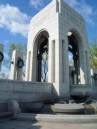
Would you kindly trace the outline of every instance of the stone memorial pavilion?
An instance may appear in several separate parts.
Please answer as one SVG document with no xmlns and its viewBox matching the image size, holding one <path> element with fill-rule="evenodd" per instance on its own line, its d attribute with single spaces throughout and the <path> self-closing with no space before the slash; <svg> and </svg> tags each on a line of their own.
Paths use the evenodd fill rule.
<svg viewBox="0 0 97 129">
<path fill-rule="evenodd" d="M 77 125 L 80 121 L 82 125 L 82 123 L 86 123 L 97 122 L 97 115 L 92 115 L 97 113 L 97 85 L 96 87 L 97 81 L 97 70 L 95 75 L 92 69 L 92 78 L 91 78 L 89 62 L 88 45 L 88 39 L 86 29 L 86 25 L 84 20 L 82 16 L 75 11 L 64 2 L 64 0 L 52 0 L 50 4 L 49 4 L 37 14 L 33 17 L 30 23 L 30 29 L 28 37 L 26 66 L 25 79 L 26 80 L 22 80 L 23 67 L 24 65 L 23 54 L 19 51 L 14 50 L 13 53 L 11 62 L 10 79 L 0 79 L 0 119 L 8 118 L 20 120 L 42 121 L 49 122 L 64 122 L 77 123 Z M 95 103 L 90 105 L 86 105 L 82 104 L 88 97 L 95 98 Z M 3 49 L 3 45 L 0 45 L 0 70 L 1 68 L 2 62 L 4 58 Z M 70 114 L 74 113 L 74 116 L 68 115 L 63 115 L 65 113 Z M 63 113 L 61 116 L 56 113 Z M 96 81 L 92 80 L 95 76 Z M 0 125 L 4 127 L 4 123 Z M 17 126 L 13 124 L 10 126 Z M 88 114 L 92 114 L 91 116 Z M 23 126 L 23 128 L 27 128 Z M 41 113 L 43 114 L 36 114 Z"/>
<path fill-rule="evenodd" d="M 30 30 L 28 38 L 27 54 L 26 77 L 26 81 L 37 82 L 41 82 L 39 83 L 45 82 L 52 83 L 58 96 L 61 97 L 69 97 L 73 91 L 76 92 L 80 93 L 85 89 L 89 95 L 91 84 L 91 80 L 89 63 L 88 48 L 88 44 L 87 46 L 88 41 L 87 37 L 86 26 L 85 22 L 82 16 L 80 15 L 70 7 L 62 0 L 52 0 L 52 2 L 35 16 L 32 19 L 30 23 Z M 68 64 L 70 59 L 72 61 L 72 65 Z"/>
</svg>

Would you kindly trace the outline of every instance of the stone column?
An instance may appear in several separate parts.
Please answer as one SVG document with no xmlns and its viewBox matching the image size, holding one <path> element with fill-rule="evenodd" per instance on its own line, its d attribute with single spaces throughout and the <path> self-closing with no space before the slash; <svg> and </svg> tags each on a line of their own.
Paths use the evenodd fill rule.
<svg viewBox="0 0 97 129">
<path fill-rule="evenodd" d="M 37 44 L 34 45 L 36 46 L 32 48 L 31 53 L 30 66 L 29 80 L 29 81 L 36 82 L 37 82 L 38 78 L 37 80 L 38 76 L 38 67 L 37 54 Z"/>
<path fill-rule="evenodd" d="M 30 70 L 31 60 L 31 51 L 28 51 L 27 55 L 26 64 L 26 68 L 25 77 L 25 81 L 29 81 L 30 80 L 30 76 L 31 68 Z"/>
<path fill-rule="evenodd" d="M 62 39 L 56 39 L 55 48 L 55 82 L 58 83 L 62 83 L 63 81 L 62 72 L 63 74 L 62 69 Z"/>
<path fill-rule="evenodd" d="M 24 61 L 23 60 L 23 54 L 21 52 L 14 50 L 12 56 L 11 64 L 10 75 L 10 79 L 13 80 L 22 80 L 23 70 Z"/>
<path fill-rule="evenodd" d="M 55 82 L 54 86 L 58 96 L 59 96 L 60 99 L 64 99 L 65 97 L 69 97 L 70 93 L 69 80 L 69 68 L 68 53 L 68 42 L 67 35 L 65 39 L 65 40 L 61 38 L 56 40 L 55 51 Z"/>
<path fill-rule="evenodd" d="M 86 64 L 85 51 L 84 50 L 80 50 L 79 52 L 80 66 L 80 80 L 81 84 L 87 84 L 87 75 Z"/>
<path fill-rule="evenodd" d="M 85 51 L 86 64 L 86 68 L 87 78 L 87 85 L 88 83 L 90 87 L 91 85 L 91 78 L 90 69 L 89 56 L 88 51 Z"/>
<path fill-rule="evenodd" d="M 33 57 L 34 59 L 33 54 L 34 53 L 33 50 L 34 49 L 32 45 L 31 43 L 30 45 L 30 41 L 32 44 L 32 41 L 30 40 L 33 40 L 28 37 L 28 43 L 27 48 L 27 52 L 26 65 L 26 70 L 25 75 L 26 73 L 25 77 L 25 81 L 32 81 L 32 69 Z M 33 72 L 35 71 L 34 69 Z M 35 53 L 35 55 L 36 55 L 36 54 Z M 34 78 L 33 77 L 33 79 L 34 79 Z"/>
<path fill-rule="evenodd" d="M 3 46 L 4 45 L 0 44 L 0 72 L 1 70 L 2 62 L 4 58 L 3 50 Z"/>
<path fill-rule="evenodd" d="M 63 73 L 64 71 L 63 76 L 63 82 L 65 83 L 69 83 L 69 63 L 68 50 L 68 41 L 67 36 L 64 41 L 63 39 L 63 48 L 62 46 L 63 50 Z"/>
<path fill-rule="evenodd" d="M 49 46 L 48 59 L 48 82 L 56 83 L 55 82 L 55 45 L 56 41 L 54 40 L 50 40 L 49 38 Z"/>
<path fill-rule="evenodd" d="M 56 94 L 57 97 L 62 98 L 64 96 L 64 92 L 62 83 L 63 79 L 62 74 L 63 73 L 62 70 L 62 40 L 60 39 L 59 41 L 59 38 L 56 38 L 55 41 L 55 65 L 51 68 L 54 68 L 55 72 L 55 81 L 53 85 L 54 85 L 54 89 L 53 93 Z"/>
</svg>

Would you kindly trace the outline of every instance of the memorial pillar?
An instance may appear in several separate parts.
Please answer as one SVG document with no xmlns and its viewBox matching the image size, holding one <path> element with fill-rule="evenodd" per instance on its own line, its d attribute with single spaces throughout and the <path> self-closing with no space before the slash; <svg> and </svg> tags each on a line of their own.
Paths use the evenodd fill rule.
<svg viewBox="0 0 97 129">
<path fill-rule="evenodd" d="M 79 52 L 80 66 L 80 83 L 83 84 L 87 84 L 87 75 L 86 64 L 85 51 L 84 50 L 80 50 Z"/>
<path fill-rule="evenodd" d="M 53 40 L 50 40 L 49 38 L 49 44 L 48 48 L 49 46 L 48 59 L 48 82 L 55 83 L 55 42 L 57 41 Z"/>
<path fill-rule="evenodd" d="M 14 50 L 12 54 L 11 66 L 10 73 L 10 79 L 13 80 L 23 80 L 22 76 L 23 74 L 23 65 L 24 67 L 23 54 L 22 53 L 16 50 Z"/>
<path fill-rule="evenodd" d="M 63 47 L 63 82 L 65 83 L 69 83 L 69 61 L 68 57 L 69 59 L 68 54 L 68 41 L 67 36 L 64 41 L 63 39 L 62 47 L 63 45 L 62 49 Z"/>
<path fill-rule="evenodd" d="M 91 87 L 91 78 L 90 69 L 89 56 L 88 51 L 85 51 L 86 64 L 86 68 L 87 78 L 87 82 Z"/>
</svg>

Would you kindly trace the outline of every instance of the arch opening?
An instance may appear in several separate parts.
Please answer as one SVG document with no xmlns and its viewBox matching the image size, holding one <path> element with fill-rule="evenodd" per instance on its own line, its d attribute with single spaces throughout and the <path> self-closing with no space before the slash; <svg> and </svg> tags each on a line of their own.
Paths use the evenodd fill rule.
<svg viewBox="0 0 97 129">
<path fill-rule="evenodd" d="M 38 68 L 38 79 L 37 77 L 38 80 L 36 81 L 41 82 L 47 82 L 48 80 L 48 75 L 47 77 L 48 69 L 48 40 L 49 39 L 45 38 L 44 39 L 38 48 L 37 54 Z"/>
<path fill-rule="evenodd" d="M 38 34 L 34 43 L 34 55 L 36 55 L 36 57 L 34 57 L 36 61 L 36 67 L 35 65 L 36 73 L 36 81 L 39 82 L 48 82 L 48 39 L 49 35 L 47 31 L 43 31 Z"/>
<path fill-rule="evenodd" d="M 79 64 L 80 61 L 79 56 L 80 42 L 80 41 L 77 34 L 75 32 L 71 31 L 69 31 L 67 35 L 68 37 L 68 51 L 69 65 L 70 80 L 70 84 L 72 85 L 75 85 L 80 84 L 80 62 Z"/>
</svg>

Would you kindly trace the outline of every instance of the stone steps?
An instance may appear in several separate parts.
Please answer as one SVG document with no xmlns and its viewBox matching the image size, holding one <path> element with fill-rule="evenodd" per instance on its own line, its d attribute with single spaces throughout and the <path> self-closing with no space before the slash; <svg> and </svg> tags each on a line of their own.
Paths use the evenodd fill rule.
<svg viewBox="0 0 97 129">
<path fill-rule="evenodd" d="M 55 104 L 54 107 L 54 112 L 56 113 L 67 114 L 69 114 L 67 115 L 72 114 L 70 115 L 75 114 L 73 115 L 78 114 L 85 114 L 85 110 L 83 105 L 81 104 Z"/>
<path fill-rule="evenodd" d="M 47 115 L 41 114 L 33 114 L 21 113 L 15 117 L 17 118 L 15 119 L 20 120 L 34 121 L 47 122 L 53 122 L 66 123 L 64 122 L 69 123 L 97 123 L 97 115 L 49 115 L 45 114 Z"/>
</svg>

